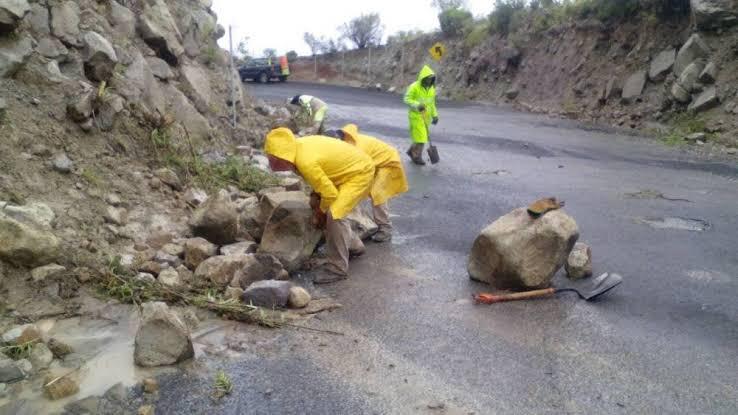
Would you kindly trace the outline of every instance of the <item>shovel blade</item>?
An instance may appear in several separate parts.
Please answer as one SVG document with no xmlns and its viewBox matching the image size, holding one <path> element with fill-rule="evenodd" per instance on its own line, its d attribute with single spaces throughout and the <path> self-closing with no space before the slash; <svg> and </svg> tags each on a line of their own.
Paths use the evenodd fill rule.
<svg viewBox="0 0 738 415">
<path fill-rule="evenodd" d="M 432 164 L 437 164 L 440 160 L 440 158 L 437 147 L 434 145 L 430 145 L 427 150 L 428 155 Z"/>
<path fill-rule="evenodd" d="M 592 285 L 587 291 L 582 290 L 580 294 L 586 301 L 592 301 L 621 284 L 623 279 L 619 274 L 611 273 L 605 273 L 593 280 Z"/>
</svg>

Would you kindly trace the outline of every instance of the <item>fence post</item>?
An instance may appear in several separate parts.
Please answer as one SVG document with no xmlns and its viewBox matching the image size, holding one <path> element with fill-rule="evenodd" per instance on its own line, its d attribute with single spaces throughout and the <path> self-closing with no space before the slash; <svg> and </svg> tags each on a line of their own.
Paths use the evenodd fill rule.
<svg viewBox="0 0 738 415">
<path fill-rule="evenodd" d="M 230 93 L 232 112 L 232 125 L 235 129 L 236 125 L 236 88 L 234 74 L 234 60 L 233 56 L 232 33 L 232 27 L 233 26 L 229 25 L 229 40 L 230 62 L 230 76 L 231 80 L 230 85 Z"/>
</svg>

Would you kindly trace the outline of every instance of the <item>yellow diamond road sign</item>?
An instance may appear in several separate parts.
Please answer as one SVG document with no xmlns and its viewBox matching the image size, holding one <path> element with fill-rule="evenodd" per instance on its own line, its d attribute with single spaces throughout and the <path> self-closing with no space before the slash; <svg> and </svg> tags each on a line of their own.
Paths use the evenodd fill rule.
<svg viewBox="0 0 738 415">
<path fill-rule="evenodd" d="M 443 56 L 445 56 L 446 52 L 445 46 L 441 43 L 439 42 L 432 46 L 430 50 L 429 51 L 431 55 L 436 61 L 440 61 Z"/>
</svg>

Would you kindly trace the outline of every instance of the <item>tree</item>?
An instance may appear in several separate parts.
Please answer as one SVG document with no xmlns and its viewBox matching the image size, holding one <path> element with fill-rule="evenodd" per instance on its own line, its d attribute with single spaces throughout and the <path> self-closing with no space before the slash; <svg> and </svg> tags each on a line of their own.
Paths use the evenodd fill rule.
<svg viewBox="0 0 738 415">
<path fill-rule="evenodd" d="M 263 50 L 263 54 L 264 58 L 274 58 L 277 56 L 277 52 L 276 49 L 272 48 L 267 48 Z"/>
<path fill-rule="evenodd" d="M 317 78 L 317 53 L 322 49 L 323 41 L 311 33 L 305 32 L 303 38 L 306 43 L 309 47 L 312 55 L 314 59 L 314 73 Z"/>
<path fill-rule="evenodd" d="M 466 9 L 466 0 L 433 0 L 431 5 L 441 12 L 452 9 Z"/>
<path fill-rule="evenodd" d="M 473 19 L 471 12 L 462 8 L 449 8 L 441 11 L 438 16 L 441 29 L 444 35 L 452 37 L 461 35 L 464 29 Z"/>
<path fill-rule="evenodd" d="M 289 61 L 295 61 L 298 57 L 298 53 L 293 50 L 290 51 L 286 53 L 287 60 Z"/>
<path fill-rule="evenodd" d="M 363 14 L 353 19 L 340 28 L 344 36 L 355 44 L 357 48 L 362 49 L 368 46 L 380 44 L 383 32 L 383 28 L 381 22 L 379 14 L 376 13 Z"/>
</svg>

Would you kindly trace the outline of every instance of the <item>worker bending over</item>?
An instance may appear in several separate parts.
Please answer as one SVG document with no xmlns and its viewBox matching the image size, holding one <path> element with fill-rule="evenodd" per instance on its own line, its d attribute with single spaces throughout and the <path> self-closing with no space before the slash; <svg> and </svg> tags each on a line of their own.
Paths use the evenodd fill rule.
<svg viewBox="0 0 738 415">
<path fill-rule="evenodd" d="M 296 95 L 289 100 L 290 104 L 300 107 L 295 115 L 295 122 L 298 128 L 298 136 L 304 136 L 322 134 L 324 133 L 328 107 L 325 102 L 315 97 L 308 95 Z"/>
<path fill-rule="evenodd" d="M 297 139 L 288 128 L 277 128 L 268 133 L 265 143 L 265 151 L 268 157 L 271 169 L 275 171 L 294 171 L 301 175 L 319 196 L 317 203 L 318 213 L 323 218 L 317 222 L 325 222 L 324 229 L 327 251 L 327 261 L 314 271 L 314 283 L 318 284 L 334 282 L 348 277 L 350 250 L 357 251 L 363 249 L 363 245 L 358 237 L 353 233 L 350 225 L 345 218 L 370 192 L 375 174 L 375 169 L 371 158 L 355 146 L 325 136 L 308 136 Z"/>
<path fill-rule="evenodd" d="M 373 217 L 378 226 L 378 230 L 371 238 L 376 242 L 384 242 L 392 239 L 392 224 L 390 218 L 388 204 L 389 199 L 408 190 L 408 184 L 399 154 L 394 147 L 374 137 L 359 133 L 358 127 L 354 124 L 347 124 L 342 129 L 337 131 L 335 135 L 344 141 L 354 145 L 371 157 L 375 167 L 375 177 L 370 192 L 373 208 Z"/>
</svg>

